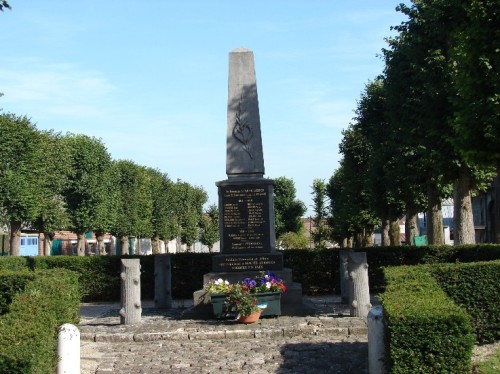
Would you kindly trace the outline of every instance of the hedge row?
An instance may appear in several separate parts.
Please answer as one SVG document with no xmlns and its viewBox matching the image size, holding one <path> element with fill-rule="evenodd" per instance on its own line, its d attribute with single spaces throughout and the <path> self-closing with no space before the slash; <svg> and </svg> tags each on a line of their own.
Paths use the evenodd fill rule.
<svg viewBox="0 0 500 374">
<path fill-rule="evenodd" d="M 5 269 L 17 271 L 28 268 L 33 269 L 65 268 L 79 272 L 79 281 L 82 287 L 84 301 L 119 300 L 120 284 L 119 274 L 121 268 L 120 257 L 112 256 L 81 257 L 56 256 L 52 257 L 0 257 L 0 270 Z M 383 291 L 385 284 L 382 268 L 388 266 L 411 265 L 429 263 L 486 261 L 500 258 L 500 245 L 476 245 L 459 247 L 441 246 L 419 247 L 374 247 L 355 250 L 366 252 L 369 266 L 369 281 L 371 293 L 377 293 Z M 339 258 L 337 249 L 326 250 L 283 250 L 284 266 L 293 269 L 294 281 L 301 283 L 304 294 L 315 294 L 340 293 Z M 202 288 L 203 274 L 211 272 L 211 253 L 180 253 L 171 255 L 172 271 L 172 290 L 174 298 L 191 298 L 194 291 Z M 154 256 L 132 256 L 127 258 L 141 258 L 141 291 L 143 299 L 154 299 Z"/>
<path fill-rule="evenodd" d="M 450 265 L 442 265 L 433 269 L 432 273 L 445 293 L 457 304 L 464 308 L 470 317 L 473 325 L 476 341 L 480 344 L 492 343 L 500 340 L 500 261 L 497 261 Z"/>
<path fill-rule="evenodd" d="M 11 303 L 13 297 L 18 293 L 24 290 L 26 286 L 29 282 L 34 280 L 35 276 L 33 272 L 29 272 L 25 270 L 18 272 L 10 271 L 0 272 L 0 316 L 8 312 L 10 303 Z"/>
<path fill-rule="evenodd" d="M 24 290 L 14 295 L 9 306 L 9 312 L 0 317 L 0 373 L 8 373 L 12 374 L 23 373 L 54 373 L 57 365 L 57 343 L 58 327 L 65 323 L 77 324 L 79 320 L 79 308 L 80 298 L 77 274 L 67 270 L 60 269 L 49 271 L 36 271 L 34 279 L 26 285 Z"/>
<path fill-rule="evenodd" d="M 404 266 L 384 269 L 387 284 L 385 292 L 380 296 L 386 320 L 387 363 L 388 371 L 393 374 L 414 373 L 444 373 L 469 374 L 471 370 L 471 360 L 474 341 L 473 328 L 468 314 L 449 298 L 432 275 L 428 265 L 421 266 Z"/>
</svg>

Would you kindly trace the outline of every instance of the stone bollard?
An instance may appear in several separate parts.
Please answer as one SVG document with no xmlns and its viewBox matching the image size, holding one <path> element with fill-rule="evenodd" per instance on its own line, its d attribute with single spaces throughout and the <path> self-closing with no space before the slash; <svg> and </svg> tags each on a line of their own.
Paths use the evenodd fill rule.
<svg viewBox="0 0 500 374">
<path fill-rule="evenodd" d="M 350 316 L 366 318 L 371 307 L 368 280 L 368 268 L 366 252 L 360 252 L 348 251 L 348 270 L 350 282 L 349 283 L 349 294 Z"/>
<path fill-rule="evenodd" d="M 169 254 L 156 254 L 154 261 L 154 274 L 155 284 L 154 303 L 156 308 L 172 308 L 171 274 L 171 258 Z"/>
<path fill-rule="evenodd" d="M 80 374 L 80 333 L 77 327 L 71 324 L 64 324 L 59 328 L 58 337 L 58 342 L 57 353 L 59 357 L 59 360 L 57 368 L 57 374 Z"/>
<path fill-rule="evenodd" d="M 343 304 L 347 304 L 349 300 L 349 284 L 350 280 L 348 274 L 348 254 L 349 250 L 339 250 L 339 270 L 341 301 Z"/>
<path fill-rule="evenodd" d="M 385 365 L 385 351 L 384 332 L 385 324 L 382 306 L 375 306 L 370 311 L 368 315 L 368 346 L 369 368 L 369 374 L 383 374 L 386 372 Z"/>
<path fill-rule="evenodd" d="M 141 322 L 141 315 L 142 311 L 141 304 L 140 265 L 140 259 L 121 259 L 121 296 L 120 323 L 123 324 L 133 324 Z"/>
</svg>

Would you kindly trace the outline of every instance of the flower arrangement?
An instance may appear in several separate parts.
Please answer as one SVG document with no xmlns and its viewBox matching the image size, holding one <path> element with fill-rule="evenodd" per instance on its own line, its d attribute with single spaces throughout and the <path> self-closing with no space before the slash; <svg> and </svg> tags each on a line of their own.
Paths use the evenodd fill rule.
<svg viewBox="0 0 500 374">
<path fill-rule="evenodd" d="M 243 280 L 243 284 L 242 286 L 244 290 L 248 290 L 250 293 L 273 292 L 286 292 L 286 287 L 283 282 L 280 278 L 276 277 L 268 271 L 262 273 L 254 278 L 247 278 Z"/>
<path fill-rule="evenodd" d="M 231 283 L 226 280 L 221 279 L 211 280 L 204 285 L 204 290 L 213 295 L 218 294 L 225 294 L 226 296 L 223 306 L 219 306 L 219 312 L 213 312 L 217 315 L 233 316 L 245 316 L 261 311 L 267 307 L 267 300 L 260 305 L 258 303 L 258 294 L 273 293 L 282 293 L 286 291 L 286 287 L 281 279 L 275 276 L 267 270 L 252 278 L 246 278 L 241 282 Z M 272 313 L 279 313 L 279 298 L 277 309 L 273 309 Z"/>
<path fill-rule="evenodd" d="M 236 314 L 239 316 L 247 316 L 256 312 L 260 312 L 265 306 L 260 306 L 257 304 L 257 300 L 255 296 L 247 290 L 240 284 L 235 284 L 232 288 L 227 297 L 225 303 L 226 310 L 228 314 Z"/>
<path fill-rule="evenodd" d="M 214 294 L 222 294 L 230 292 L 232 285 L 226 280 L 224 280 L 221 278 L 215 280 L 211 280 L 204 285 L 204 289 L 209 293 Z"/>
</svg>

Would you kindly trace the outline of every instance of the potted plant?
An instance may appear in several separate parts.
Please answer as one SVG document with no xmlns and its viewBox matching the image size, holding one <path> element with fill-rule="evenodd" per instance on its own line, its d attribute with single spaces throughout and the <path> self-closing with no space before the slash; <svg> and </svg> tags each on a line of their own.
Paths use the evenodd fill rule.
<svg viewBox="0 0 500 374">
<path fill-rule="evenodd" d="M 234 287 L 241 288 L 242 291 L 246 291 L 256 299 L 258 305 L 267 306 L 262 312 L 262 316 L 277 316 L 281 315 L 281 293 L 286 292 L 286 287 L 281 279 L 268 272 L 263 272 L 253 278 L 245 278 L 243 281 L 232 284 L 227 281 L 222 279 L 212 280 L 204 285 L 204 289 L 210 294 L 211 302 L 213 307 L 214 315 L 218 318 L 228 316 L 227 309 L 227 302 L 226 298 Z"/>
<path fill-rule="evenodd" d="M 255 323 L 260 317 L 262 310 L 266 308 L 266 305 L 258 304 L 257 299 L 254 294 L 251 293 L 240 284 L 235 284 L 229 292 L 225 300 L 225 309 L 228 314 L 236 315 L 236 318 L 242 323 Z"/>
</svg>

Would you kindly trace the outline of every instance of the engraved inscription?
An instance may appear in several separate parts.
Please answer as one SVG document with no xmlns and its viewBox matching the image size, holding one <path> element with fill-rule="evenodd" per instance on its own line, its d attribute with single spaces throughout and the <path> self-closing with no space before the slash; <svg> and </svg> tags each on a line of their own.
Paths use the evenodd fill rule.
<svg viewBox="0 0 500 374">
<path fill-rule="evenodd" d="M 218 271 L 256 271 L 276 269 L 282 269 L 282 257 L 280 256 L 224 256 L 224 259 L 217 263 L 217 267 Z"/>
<path fill-rule="evenodd" d="M 224 252 L 233 253 L 246 253 L 270 251 L 269 208 L 269 198 L 266 188 L 250 186 L 233 186 L 222 189 L 222 205 Z"/>
</svg>

